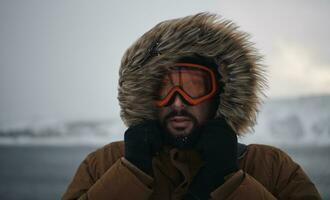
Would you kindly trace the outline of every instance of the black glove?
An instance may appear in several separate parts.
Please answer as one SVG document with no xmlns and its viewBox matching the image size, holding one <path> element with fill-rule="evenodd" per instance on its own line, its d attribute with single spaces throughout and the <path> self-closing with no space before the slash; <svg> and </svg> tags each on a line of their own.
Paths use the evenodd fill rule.
<svg viewBox="0 0 330 200">
<path fill-rule="evenodd" d="M 150 175 L 152 175 L 152 157 L 161 149 L 162 145 L 162 138 L 161 131 L 158 124 L 156 120 L 149 120 L 142 123 L 128 128 L 125 133 L 124 137 L 125 147 L 125 158 L 140 169 Z"/>
<path fill-rule="evenodd" d="M 238 170 L 237 155 L 237 138 L 236 134 L 233 129 L 229 126 L 225 120 L 221 118 L 221 119 L 212 120 L 205 123 L 204 127 L 201 134 L 200 139 L 197 143 L 196 148 L 201 154 L 204 164 L 194 178 L 192 182 L 184 199 L 198 199 L 202 200 L 210 198 L 210 193 L 220 186 L 225 182 L 224 177 L 229 174 Z"/>
</svg>

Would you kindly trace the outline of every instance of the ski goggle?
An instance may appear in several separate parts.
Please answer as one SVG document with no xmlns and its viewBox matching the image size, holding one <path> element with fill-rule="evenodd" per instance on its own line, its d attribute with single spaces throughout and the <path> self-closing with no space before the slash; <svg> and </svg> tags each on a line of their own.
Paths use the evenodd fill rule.
<svg viewBox="0 0 330 200">
<path fill-rule="evenodd" d="M 187 63 L 176 63 L 174 69 L 171 69 L 169 73 L 165 76 L 162 82 L 158 97 L 156 103 L 158 107 L 162 107 L 167 105 L 176 93 L 180 94 L 188 103 L 192 105 L 196 105 L 201 103 L 211 98 L 216 94 L 217 90 L 217 83 L 215 74 L 212 70 L 205 66 L 197 64 Z"/>
</svg>

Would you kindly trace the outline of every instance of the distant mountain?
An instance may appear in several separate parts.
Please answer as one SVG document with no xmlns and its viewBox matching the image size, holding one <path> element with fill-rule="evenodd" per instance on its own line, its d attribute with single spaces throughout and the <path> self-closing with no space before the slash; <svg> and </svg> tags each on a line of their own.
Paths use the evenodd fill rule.
<svg viewBox="0 0 330 200">
<path fill-rule="evenodd" d="M 294 145 L 330 145 L 330 94 L 323 96 L 314 96 L 286 99 L 269 100 L 265 102 L 258 116 L 258 123 L 255 127 L 255 132 L 247 135 L 239 140 L 245 143 L 287 144 Z M 0 127 L 0 144 L 54 144 L 58 145 L 73 144 L 105 144 L 115 140 L 122 140 L 125 127 L 119 118 L 110 120 L 94 120 L 86 121 L 86 120 L 63 122 L 48 122 L 44 121 L 29 123 L 23 125 L 8 127 Z"/>
<path fill-rule="evenodd" d="M 0 129 L 0 144 L 26 144 L 55 145 L 62 144 L 60 145 L 84 144 L 105 144 L 115 140 L 122 140 L 124 127 L 118 118 L 112 120 L 89 120 L 91 121 L 82 120 L 62 122 L 56 121 L 44 121 L 29 123 L 21 124 L 16 127 L 4 128 Z"/>
<path fill-rule="evenodd" d="M 296 98 L 286 99 L 282 99 L 266 101 L 261 110 L 258 117 L 258 123 L 255 127 L 255 133 L 246 135 L 241 141 L 250 143 L 252 142 L 274 144 L 283 144 L 298 145 L 305 144 L 326 145 L 330 144 L 330 95 L 325 96 L 313 96 Z"/>
</svg>

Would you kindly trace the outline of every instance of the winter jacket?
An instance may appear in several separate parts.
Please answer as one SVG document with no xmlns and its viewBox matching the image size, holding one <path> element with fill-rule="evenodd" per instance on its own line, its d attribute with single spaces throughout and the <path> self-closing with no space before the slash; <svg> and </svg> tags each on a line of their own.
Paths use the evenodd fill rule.
<svg viewBox="0 0 330 200">
<path fill-rule="evenodd" d="M 114 142 L 103 147 L 88 155 L 86 159 L 81 163 L 70 185 L 61 200 L 130 200 L 179 200 L 187 191 L 189 185 L 203 163 L 198 153 L 193 150 L 185 150 L 171 149 L 164 147 L 160 153 L 153 160 L 153 166 L 154 176 L 152 177 L 144 173 L 124 158 L 124 142 Z M 239 171 L 226 177 L 226 182 L 215 190 L 210 195 L 213 200 L 227 199 L 303 199 L 322 199 L 314 185 L 307 176 L 301 167 L 297 164 L 284 152 L 274 147 L 263 145 L 252 144 L 245 147 L 239 144 L 238 154 L 237 158 L 239 163 L 240 169 Z"/>
</svg>

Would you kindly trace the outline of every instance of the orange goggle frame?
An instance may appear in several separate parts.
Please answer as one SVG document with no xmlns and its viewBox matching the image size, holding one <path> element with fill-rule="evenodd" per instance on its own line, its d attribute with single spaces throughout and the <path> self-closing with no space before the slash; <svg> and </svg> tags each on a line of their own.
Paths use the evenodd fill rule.
<svg viewBox="0 0 330 200">
<path fill-rule="evenodd" d="M 215 74 L 212 70 L 205 66 L 197 64 L 187 63 L 176 63 L 175 66 L 176 68 L 171 70 L 169 74 L 164 78 L 159 94 L 159 100 L 156 101 L 156 105 L 159 107 L 163 107 L 167 105 L 176 93 L 180 94 L 188 103 L 192 105 L 196 105 L 201 103 L 211 98 L 216 94 L 217 90 L 217 83 Z"/>
</svg>

